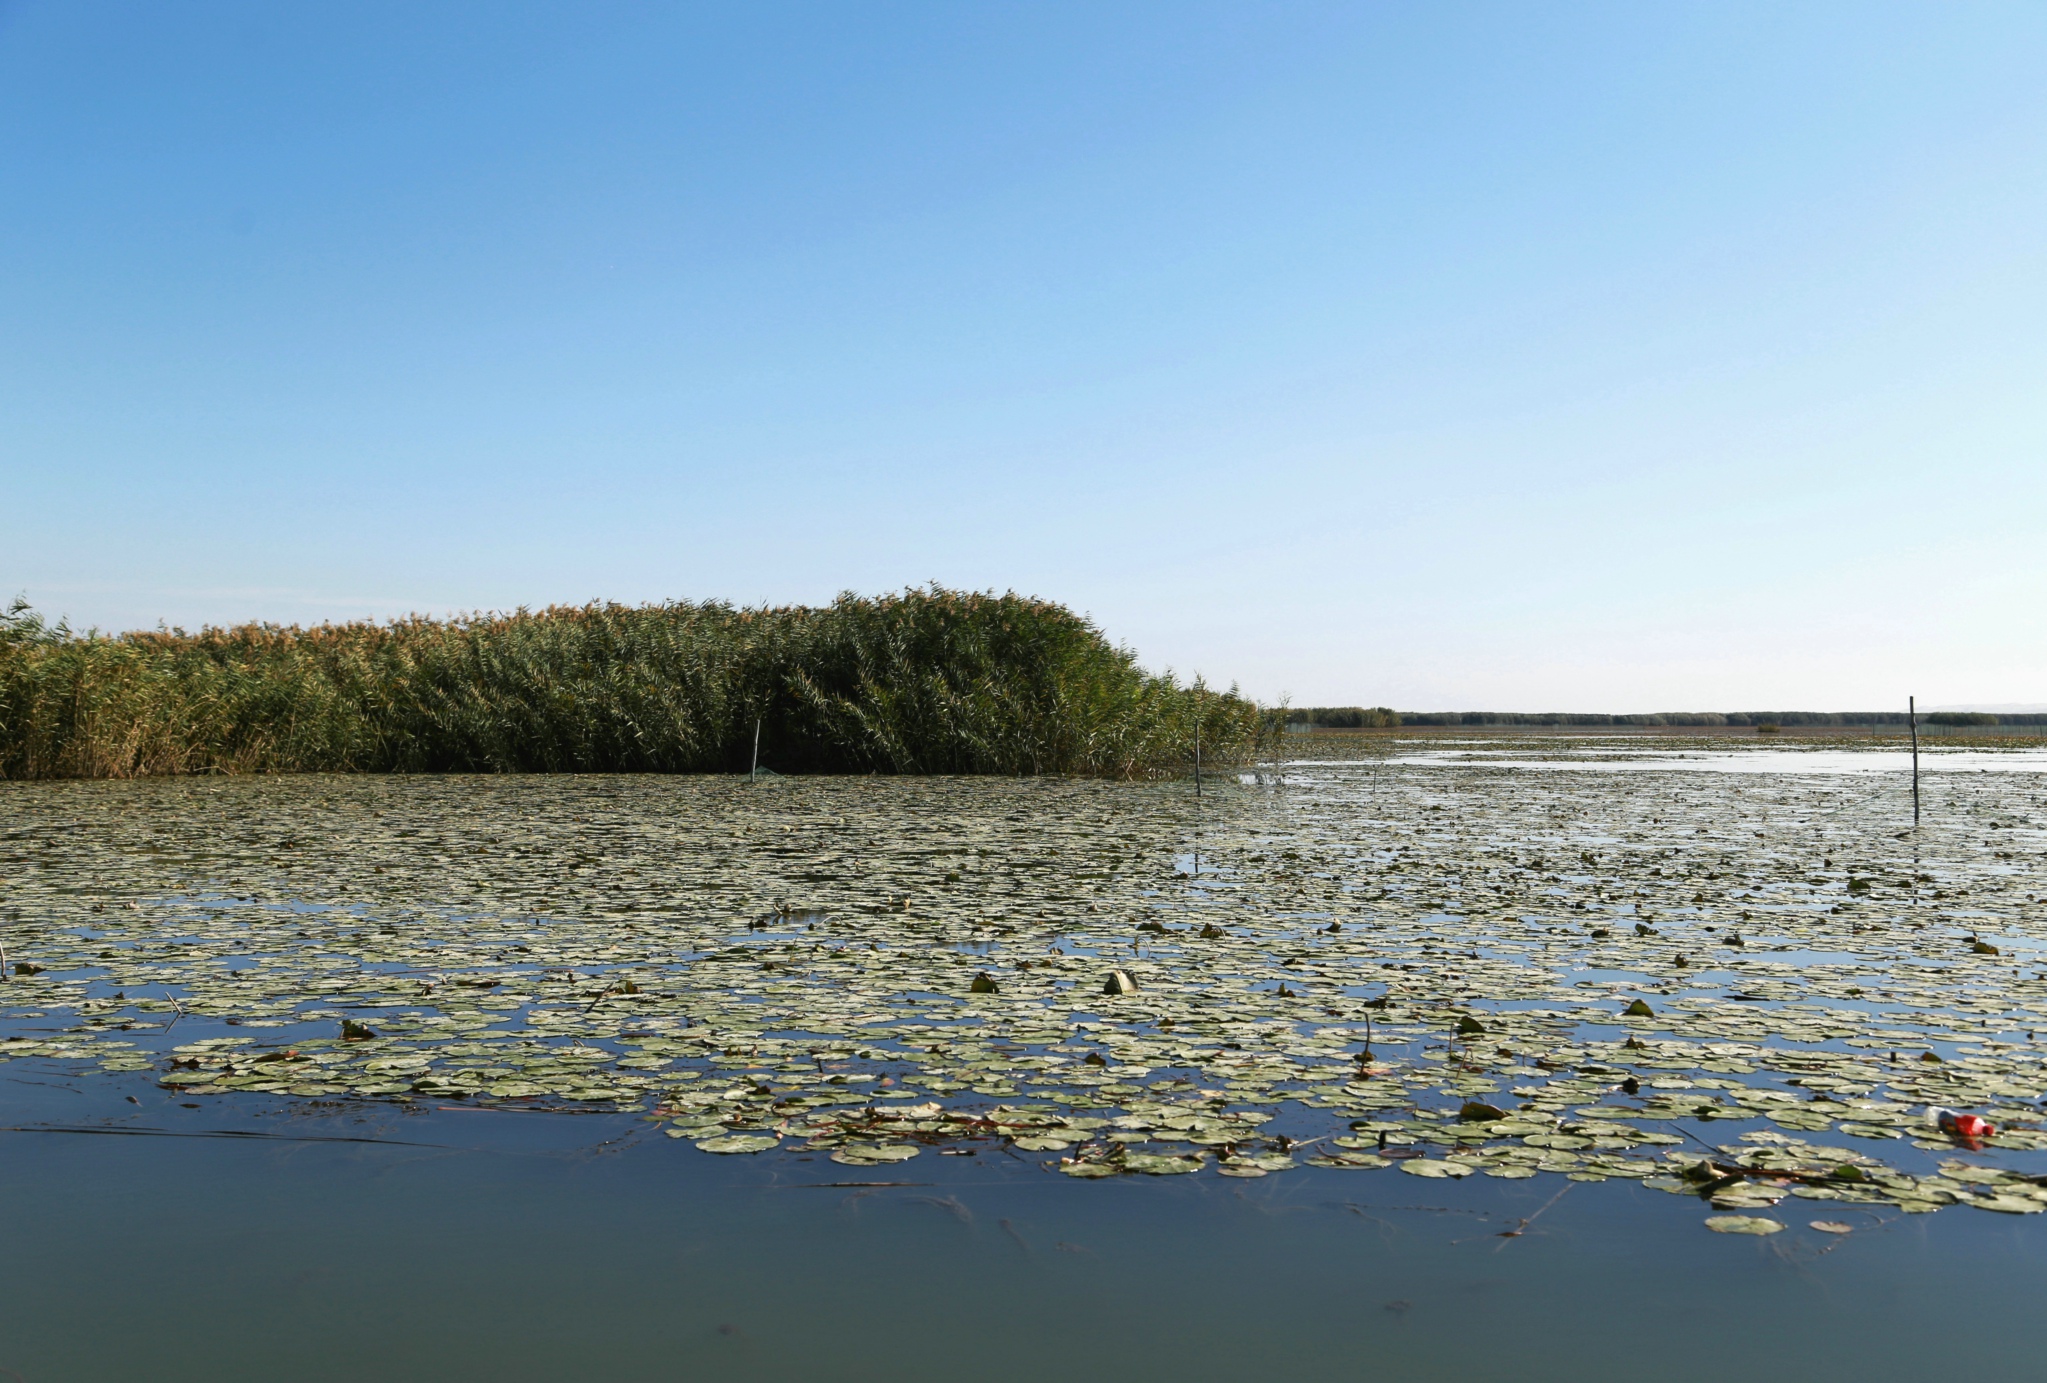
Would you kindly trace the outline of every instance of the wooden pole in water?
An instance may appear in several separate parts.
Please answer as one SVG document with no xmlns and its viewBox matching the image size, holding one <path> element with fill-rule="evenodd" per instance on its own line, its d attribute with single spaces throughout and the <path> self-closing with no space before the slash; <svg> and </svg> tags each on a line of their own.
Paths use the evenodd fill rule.
<svg viewBox="0 0 2047 1383">
<path fill-rule="evenodd" d="M 1195 742 L 1195 771 L 1197 803 L 1201 800 L 1202 793 L 1201 770 L 1201 722 L 1203 710 L 1203 694 L 1197 682 L 1197 714 Z M 1198 880 L 1199 870 L 1200 820 L 1197 814 L 1193 859 L 1193 874 Z"/>
<path fill-rule="evenodd" d="M 756 730 L 753 746 L 752 763 L 749 775 L 750 781 L 757 779 L 758 765 L 758 755 L 761 727 L 761 720 L 757 717 Z"/>
<path fill-rule="evenodd" d="M 1916 726 L 1916 697 L 1908 697 L 1908 723 L 1910 727 L 1912 762 L 1912 783 L 1914 810 L 1914 828 L 1918 829 L 1920 822 L 1919 759 Z"/>
</svg>

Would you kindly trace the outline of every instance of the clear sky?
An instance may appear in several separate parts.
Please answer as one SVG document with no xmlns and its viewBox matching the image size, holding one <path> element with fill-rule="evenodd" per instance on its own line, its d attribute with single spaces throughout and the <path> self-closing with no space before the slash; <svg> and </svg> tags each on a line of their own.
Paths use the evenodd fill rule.
<svg viewBox="0 0 2047 1383">
<path fill-rule="evenodd" d="M 0 593 L 105 629 L 691 597 L 801 603 L 925 582 L 1036 593 L 1080 607 L 1151 666 L 1205 674 L 1267 700 L 1430 709 L 1826 709 L 2047 700 L 2047 4 L 1701 4 L 549 4 L 0 3 Z"/>
</svg>

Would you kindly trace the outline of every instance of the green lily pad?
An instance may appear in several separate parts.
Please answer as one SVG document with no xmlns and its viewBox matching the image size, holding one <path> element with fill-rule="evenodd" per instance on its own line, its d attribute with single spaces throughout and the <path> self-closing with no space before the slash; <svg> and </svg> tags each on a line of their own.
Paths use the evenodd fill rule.
<svg viewBox="0 0 2047 1383">
<path fill-rule="evenodd" d="M 1406 1159 L 1399 1163 L 1401 1170 L 1407 1174 L 1429 1178 L 1459 1178 L 1470 1175 L 1476 1169 L 1464 1163 L 1430 1159 Z"/>
<path fill-rule="evenodd" d="M 1359 1169 L 1375 1169 L 1393 1165 L 1392 1159 L 1366 1152 L 1342 1150 L 1336 1150 L 1311 1156 L 1305 1160 L 1310 1166 Z"/>
<path fill-rule="evenodd" d="M 848 1144 L 833 1151 L 829 1160 L 846 1165 L 883 1165 L 906 1161 L 919 1155 L 921 1148 L 913 1144 Z"/>
<path fill-rule="evenodd" d="M 1120 1175 L 1121 1168 L 1102 1162 L 1070 1162 L 1061 1165 L 1060 1171 L 1069 1176 L 1080 1178 L 1099 1178 Z"/>
<path fill-rule="evenodd" d="M 1987 1196 L 1966 1197 L 1964 1203 L 1979 1209 L 2015 1214 L 2032 1214 L 2047 1210 L 2047 1204 L 2033 1198 L 2009 1194 L 1995 1194 Z"/>
</svg>

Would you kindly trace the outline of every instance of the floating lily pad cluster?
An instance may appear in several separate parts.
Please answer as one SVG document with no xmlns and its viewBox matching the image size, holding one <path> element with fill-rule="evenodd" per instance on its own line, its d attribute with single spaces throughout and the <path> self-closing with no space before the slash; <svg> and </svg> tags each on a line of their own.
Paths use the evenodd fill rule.
<svg viewBox="0 0 2047 1383">
<path fill-rule="evenodd" d="M 2019 1213 L 2047 1206 L 2027 1154 L 2047 1150 L 2041 851 L 2042 780 L 2026 773 L 1941 776 L 1919 832 L 1894 777 L 1520 771 L 1506 763 L 1428 766 L 1366 756 L 1191 784 L 999 779 L 548 777 L 226 779 L 0 785 L 1 1056 L 153 1076 L 188 1099 L 229 1092 L 639 1111 L 711 1154 L 811 1148 L 853 1167 L 1006 1147 L 1077 1177 L 1203 1172 L 1259 1177 L 1304 1164 L 1439 1176 L 1631 1178 L 1738 1212 L 1791 1196 L 1925 1209 L 1956 1202 Z M 1927 1122 L 1929 1105 L 1976 1111 L 2000 1129 L 1984 1148 L 1960 1148 Z"/>
</svg>

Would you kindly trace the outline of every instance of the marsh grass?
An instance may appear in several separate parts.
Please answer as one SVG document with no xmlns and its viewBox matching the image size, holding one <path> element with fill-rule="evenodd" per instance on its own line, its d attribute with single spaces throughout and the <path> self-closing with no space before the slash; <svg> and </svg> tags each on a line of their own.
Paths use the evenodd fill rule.
<svg viewBox="0 0 2047 1383">
<path fill-rule="evenodd" d="M 0 777 L 33 778 L 260 772 L 745 772 L 759 723 L 762 765 L 783 772 L 1152 775 L 1174 772 L 1191 760 L 1197 732 L 1209 758 L 1227 761 L 1253 752 L 1262 720 L 1246 699 L 1147 672 L 1086 619 L 1051 601 L 929 588 L 872 598 L 844 595 L 827 607 L 736 608 L 725 603 L 604 604 L 436 620 L 83 635 L 44 622 L 19 602 L 0 621 Z"/>
</svg>

